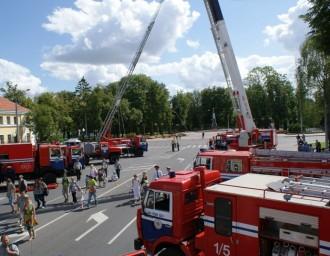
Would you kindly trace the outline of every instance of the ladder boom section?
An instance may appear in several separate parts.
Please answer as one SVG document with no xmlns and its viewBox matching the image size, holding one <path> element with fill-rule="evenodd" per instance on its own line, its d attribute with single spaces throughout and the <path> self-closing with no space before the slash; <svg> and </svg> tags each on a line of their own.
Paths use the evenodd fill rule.
<svg viewBox="0 0 330 256">
<path fill-rule="evenodd" d="M 232 93 L 231 95 L 234 109 L 237 114 L 243 118 L 243 123 L 241 128 L 250 132 L 256 128 L 252 115 L 245 90 L 243 84 L 236 60 L 229 36 L 218 0 L 204 0 L 207 12 L 210 20 L 212 32 L 223 69 L 227 84 L 230 89 L 232 89 Z"/>
<path fill-rule="evenodd" d="M 113 119 L 120 105 L 123 96 L 128 86 L 135 68 L 139 60 L 148 39 L 155 23 L 157 17 L 160 11 L 161 4 L 165 1 L 164 0 L 160 0 L 159 3 L 158 7 L 154 15 L 153 16 L 151 21 L 147 28 L 142 40 L 139 45 L 138 49 L 135 54 L 128 69 L 127 75 L 124 78 L 124 79 L 118 89 L 116 94 L 114 103 L 112 109 L 108 112 L 106 117 L 100 130 L 99 131 L 97 138 L 99 140 L 106 137 L 108 131 L 111 130 L 111 127 Z"/>
</svg>

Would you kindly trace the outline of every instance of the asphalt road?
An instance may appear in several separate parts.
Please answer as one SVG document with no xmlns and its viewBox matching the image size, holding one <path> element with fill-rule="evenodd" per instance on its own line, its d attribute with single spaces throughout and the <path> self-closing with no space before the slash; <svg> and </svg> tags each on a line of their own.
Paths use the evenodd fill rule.
<svg viewBox="0 0 330 256">
<path fill-rule="evenodd" d="M 130 184 L 133 174 L 140 174 L 144 171 L 148 172 L 149 182 L 152 178 L 154 164 L 158 163 L 163 171 L 169 165 L 175 170 L 188 169 L 192 167 L 192 162 L 200 147 L 206 146 L 208 139 L 216 133 L 207 132 L 203 141 L 200 133 L 190 133 L 180 139 L 180 151 L 176 152 L 171 151 L 170 139 L 159 139 L 149 140 L 149 151 L 142 158 L 124 158 L 120 160 L 123 169 L 119 180 L 115 182 L 109 182 L 105 188 L 98 188 L 97 195 L 99 200 L 98 205 L 89 209 L 82 209 L 78 206 L 63 203 L 64 199 L 61 192 L 61 187 L 55 190 L 51 190 L 47 200 L 47 208 L 36 211 L 39 223 L 36 227 L 37 238 L 29 242 L 27 233 L 19 234 L 17 228 L 17 217 L 9 213 L 10 208 L 7 204 L 7 199 L 5 193 L 0 193 L 0 232 L 10 234 L 11 241 L 18 244 L 22 255 L 41 256 L 45 255 L 56 256 L 69 256 L 91 255 L 100 256 L 104 255 L 111 256 L 122 255 L 126 252 L 134 250 L 133 241 L 136 236 L 135 218 L 137 206 L 131 206 Z M 279 135 L 279 149 L 296 150 L 296 141 L 295 136 Z M 322 140 L 322 135 L 306 136 L 307 141 L 313 142 L 317 139 Z M 83 174 L 89 173 L 88 167 Z"/>
</svg>

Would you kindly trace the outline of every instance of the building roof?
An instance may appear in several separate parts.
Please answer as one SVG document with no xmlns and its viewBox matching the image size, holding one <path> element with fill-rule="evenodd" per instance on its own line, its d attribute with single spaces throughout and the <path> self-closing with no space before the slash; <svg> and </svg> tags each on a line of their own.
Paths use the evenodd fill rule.
<svg viewBox="0 0 330 256">
<path fill-rule="evenodd" d="M 0 97 L 0 112 L 14 112 L 16 111 L 15 106 L 15 102 L 13 102 L 8 99 L 1 96 Z M 30 110 L 26 108 L 21 106 L 22 105 L 17 104 L 17 109 L 19 113 L 26 113 L 30 111 Z"/>
</svg>

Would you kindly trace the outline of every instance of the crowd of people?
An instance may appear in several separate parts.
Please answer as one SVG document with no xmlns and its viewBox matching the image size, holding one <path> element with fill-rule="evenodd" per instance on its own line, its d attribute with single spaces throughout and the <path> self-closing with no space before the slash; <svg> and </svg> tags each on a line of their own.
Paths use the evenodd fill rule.
<svg viewBox="0 0 330 256">
<path fill-rule="evenodd" d="M 9 177 L 7 180 L 7 196 L 9 205 L 11 208 L 11 213 L 16 214 L 18 218 L 19 231 L 23 233 L 25 229 L 29 235 L 29 240 L 36 239 L 35 227 L 38 223 L 37 216 L 38 209 L 42 209 L 47 206 L 46 199 L 49 194 L 48 187 L 42 178 L 37 178 L 32 186 L 28 185 L 26 180 L 20 174 L 17 187 Z M 80 178 L 83 170 L 78 164 L 74 167 L 76 175 L 69 177 L 65 172 L 61 181 L 64 204 L 72 203 L 73 205 L 80 203 L 80 208 L 89 208 L 92 202 L 96 206 L 98 202 L 97 195 L 97 187 L 104 187 L 108 181 L 115 181 L 119 179 L 122 167 L 118 160 L 114 163 L 112 174 L 108 176 L 109 166 L 108 161 L 104 159 L 99 170 L 92 164 L 85 168 L 86 178 L 84 182 L 80 182 Z M 132 204 L 138 206 L 146 193 L 149 183 L 147 173 L 143 171 L 141 178 L 134 174 L 131 183 L 131 190 L 133 199 Z M 0 252 L 4 251 L 8 254 L 0 254 L 1 255 L 20 255 L 15 253 L 19 249 L 14 246 L 8 246 L 8 236 L 4 235 L 1 238 L 1 243 Z M 167 172 L 161 170 L 159 165 L 154 165 L 153 180 L 156 180 L 165 175 L 175 175 L 175 172 L 169 167 L 166 168 Z M 34 199 L 35 202 L 32 201 L 32 194 Z M 32 193 L 27 192 L 32 191 Z"/>
</svg>

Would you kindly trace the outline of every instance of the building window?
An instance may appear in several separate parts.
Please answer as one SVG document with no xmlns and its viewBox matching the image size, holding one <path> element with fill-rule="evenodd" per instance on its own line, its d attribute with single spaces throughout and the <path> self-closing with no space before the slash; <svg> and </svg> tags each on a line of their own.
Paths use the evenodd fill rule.
<svg viewBox="0 0 330 256">
<path fill-rule="evenodd" d="M 17 117 L 15 115 L 14 120 L 14 124 L 17 124 Z"/>
<path fill-rule="evenodd" d="M 7 116 L 7 124 L 8 124 L 12 123 L 10 121 L 10 116 Z"/>
<path fill-rule="evenodd" d="M 230 199 L 222 198 L 217 198 L 215 201 L 215 229 L 218 234 L 223 236 L 227 236 L 227 237 L 232 235 L 232 203 Z"/>
<path fill-rule="evenodd" d="M 8 141 L 8 143 L 11 143 L 12 141 L 12 136 L 11 135 L 7 135 Z"/>
<path fill-rule="evenodd" d="M 4 135 L 0 135 L 0 143 L 3 144 L 4 144 Z"/>
<path fill-rule="evenodd" d="M 3 116 L 0 116 L 0 123 L 2 126 L 3 122 Z"/>
</svg>

